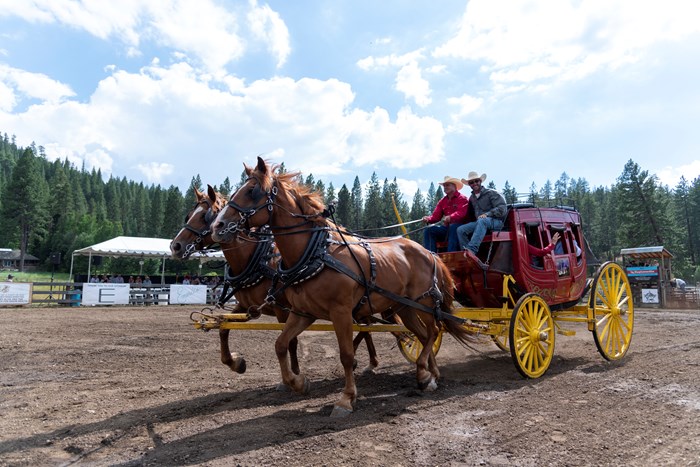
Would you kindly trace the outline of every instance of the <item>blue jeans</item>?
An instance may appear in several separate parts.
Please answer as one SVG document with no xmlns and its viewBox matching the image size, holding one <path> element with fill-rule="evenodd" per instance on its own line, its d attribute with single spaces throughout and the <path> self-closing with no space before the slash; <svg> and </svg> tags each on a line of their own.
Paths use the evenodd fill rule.
<svg viewBox="0 0 700 467">
<path fill-rule="evenodd" d="M 460 251 L 457 230 L 462 224 L 450 224 L 449 228 L 443 225 L 436 225 L 426 228 L 424 232 L 424 247 L 432 252 L 437 252 L 436 242 L 445 241 L 445 237 L 447 237 L 448 247 L 449 252 Z"/>
<path fill-rule="evenodd" d="M 462 249 L 469 249 L 475 254 L 477 254 L 480 245 L 484 237 L 488 231 L 501 230 L 504 224 L 503 220 L 490 217 L 476 219 L 477 221 L 468 223 L 459 227 L 457 231 L 457 236 Z"/>
</svg>

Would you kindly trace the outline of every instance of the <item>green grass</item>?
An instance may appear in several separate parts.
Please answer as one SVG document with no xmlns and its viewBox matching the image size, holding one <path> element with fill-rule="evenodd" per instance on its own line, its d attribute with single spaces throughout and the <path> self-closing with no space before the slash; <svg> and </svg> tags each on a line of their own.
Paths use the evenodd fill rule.
<svg viewBox="0 0 700 467">
<path fill-rule="evenodd" d="M 14 282 L 50 282 L 52 274 L 50 271 L 46 272 L 40 271 L 23 272 L 13 271 L 0 271 L 0 281 L 6 281 L 8 274 L 12 274 Z M 55 272 L 53 275 L 54 282 L 66 282 L 70 280 L 68 273 Z"/>
</svg>

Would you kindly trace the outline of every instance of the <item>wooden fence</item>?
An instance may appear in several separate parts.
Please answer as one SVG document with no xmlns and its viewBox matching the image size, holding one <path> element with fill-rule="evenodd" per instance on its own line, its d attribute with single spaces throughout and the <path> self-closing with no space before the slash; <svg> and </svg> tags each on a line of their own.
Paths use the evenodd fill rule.
<svg viewBox="0 0 700 467">
<path fill-rule="evenodd" d="M 82 297 L 82 284 L 75 284 L 71 282 L 34 282 L 32 292 L 32 305 L 69 307 L 70 306 L 80 306 Z M 170 284 L 163 285 L 159 284 L 147 285 L 138 284 L 130 286 L 129 297 L 129 306 L 165 305 L 169 304 L 170 296 Z M 207 304 L 214 305 L 218 299 L 222 289 L 221 285 L 216 288 L 208 285 L 207 292 Z"/>
</svg>

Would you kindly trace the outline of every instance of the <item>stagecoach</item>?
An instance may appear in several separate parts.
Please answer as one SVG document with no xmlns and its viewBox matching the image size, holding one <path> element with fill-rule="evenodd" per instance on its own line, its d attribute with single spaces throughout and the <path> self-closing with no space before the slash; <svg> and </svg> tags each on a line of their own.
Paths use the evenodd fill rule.
<svg viewBox="0 0 700 467">
<path fill-rule="evenodd" d="M 575 331 L 563 328 L 566 322 L 586 323 L 600 354 L 607 360 L 620 360 L 628 350 L 632 335 L 634 313 L 630 285 L 624 270 L 617 264 L 610 262 L 600 265 L 592 278 L 587 278 L 587 270 L 598 263 L 583 236 L 580 213 L 570 207 L 538 207 L 528 203 L 510 205 L 503 230 L 491 233 L 483 241 L 477 256 L 489 267 L 485 270 L 460 252 L 438 254 L 452 272 L 456 286 L 455 298 L 460 304 L 456 315 L 469 320 L 467 325 L 477 327 L 492 338 L 495 344 L 504 351 L 510 351 L 517 370 L 526 378 L 537 378 L 545 373 L 553 356 L 556 335 L 574 335 Z M 560 245 L 551 253 L 540 257 L 529 253 L 529 246 L 541 248 L 548 244 L 555 231 L 561 235 Z M 403 352 L 411 357 L 420 349 L 420 343 L 404 337 Z"/>
<path fill-rule="evenodd" d="M 210 187 L 208 200 L 198 198 L 201 207 L 195 209 L 178 237 L 177 247 L 183 251 L 212 242 L 234 242 L 237 235 L 250 236 L 261 245 L 275 238 L 281 258 L 277 276 L 269 278 L 269 292 L 259 307 L 250 307 L 227 314 L 220 309 L 207 309 L 191 314 L 195 329 L 219 329 L 222 334 L 222 361 L 231 367 L 227 341 L 229 329 L 282 330 L 275 345 L 284 383 L 300 393 L 308 389 L 308 380 L 287 359 L 287 349 L 292 352 L 294 339 L 302 330 L 335 331 L 347 383 L 333 414 L 351 413 L 356 396 L 351 362 L 359 340 L 352 342 L 352 331 L 368 337 L 373 332 L 392 332 L 397 338 L 402 354 L 416 364 L 418 387 L 434 390 L 439 374 L 435 360 L 445 331 L 464 343 L 471 336 L 489 336 L 500 349 L 510 352 L 517 371 L 526 378 L 542 377 L 552 361 L 556 335 L 573 335 L 574 331 L 564 328 L 565 323 L 585 323 L 601 355 L 608 360 L 620 360 L 630 348 L 634 314 L 630 285 L 623 268 L 611 262 L 600 265 L 591 279 L 587 278 L 588 267 L 597 263 L 584 238 L 579 212 L 569 207 L 538 207 L 531 204 L 510 204 L 504 228 L 486 236 L 477 254 L 479 263 L 460 252 L 429 253 L 416 243 L 401 237 L 369 239 L 353 234 L 325 218 L 333 213 L 324 207 L 318 196 L 296 182 L 291 174 L 280 174 L 259 157 L 257 167 L 245 167 L 249 178 L 228 201 L 220 202 Z M 280 323 L 258 322 L 259 311 L 283 295 L 290 307 L 283 318 L 276 312 Z M 542 256 L 531 255 L 530 247 L 541 248 L 558 232 L 561 239 L 553 253 Z M 198 235 L 189 245 L 179 237 Z M 369 337 L 370 356 L 374 351 Z M 200 225 L 191 224 L 199 218 Z"/>
</svg>

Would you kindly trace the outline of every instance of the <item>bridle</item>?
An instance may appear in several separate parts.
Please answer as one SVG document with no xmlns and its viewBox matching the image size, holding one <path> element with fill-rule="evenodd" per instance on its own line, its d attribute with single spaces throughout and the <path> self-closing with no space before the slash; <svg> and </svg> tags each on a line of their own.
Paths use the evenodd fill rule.
<svg viewBox="0 0 700 467">
<path fill-rule="evenodd" d="M 216 216 L 213 210 L 212 202 L 208 199 L 202 199 L 202 201 L 207 203 L 208 208 L 204 215 L 204 220 L 205 226 L 201 229 L 198 230 L 191 226 L 186 221 L 182 228 L 195 234 L 196 236 L 194 240 L 186 245 L 183 255 L 183 259 L 188 258 L 197 248 L 197 247 L 211 231 L 210 226 Z"/>
<path fill-rule="evenodd" d="M 254 202 L 265 196 L 265 201 L 255 207 L 247 208 L 239 205 L 233 201 L 236 193 L 233 194 L 227 204 L 238 212 L 239 216 L 239 220 L 230 222 L 218 233 L 222 237 L 230 233 L 250 232 L 250 227 L 248 221 L 261 210 L 267 208 L 269 217 L 267 224 L 271 224 L 273 209 L 278 191 L 277 180 L 273 179 L 271 189 L 262 193 L 261 184 L 259 180 L 253 176 L 249 176 L 243 185 L 254 179 L 258 183 L 252 190 L 251 197 Z"/>
</svg>

